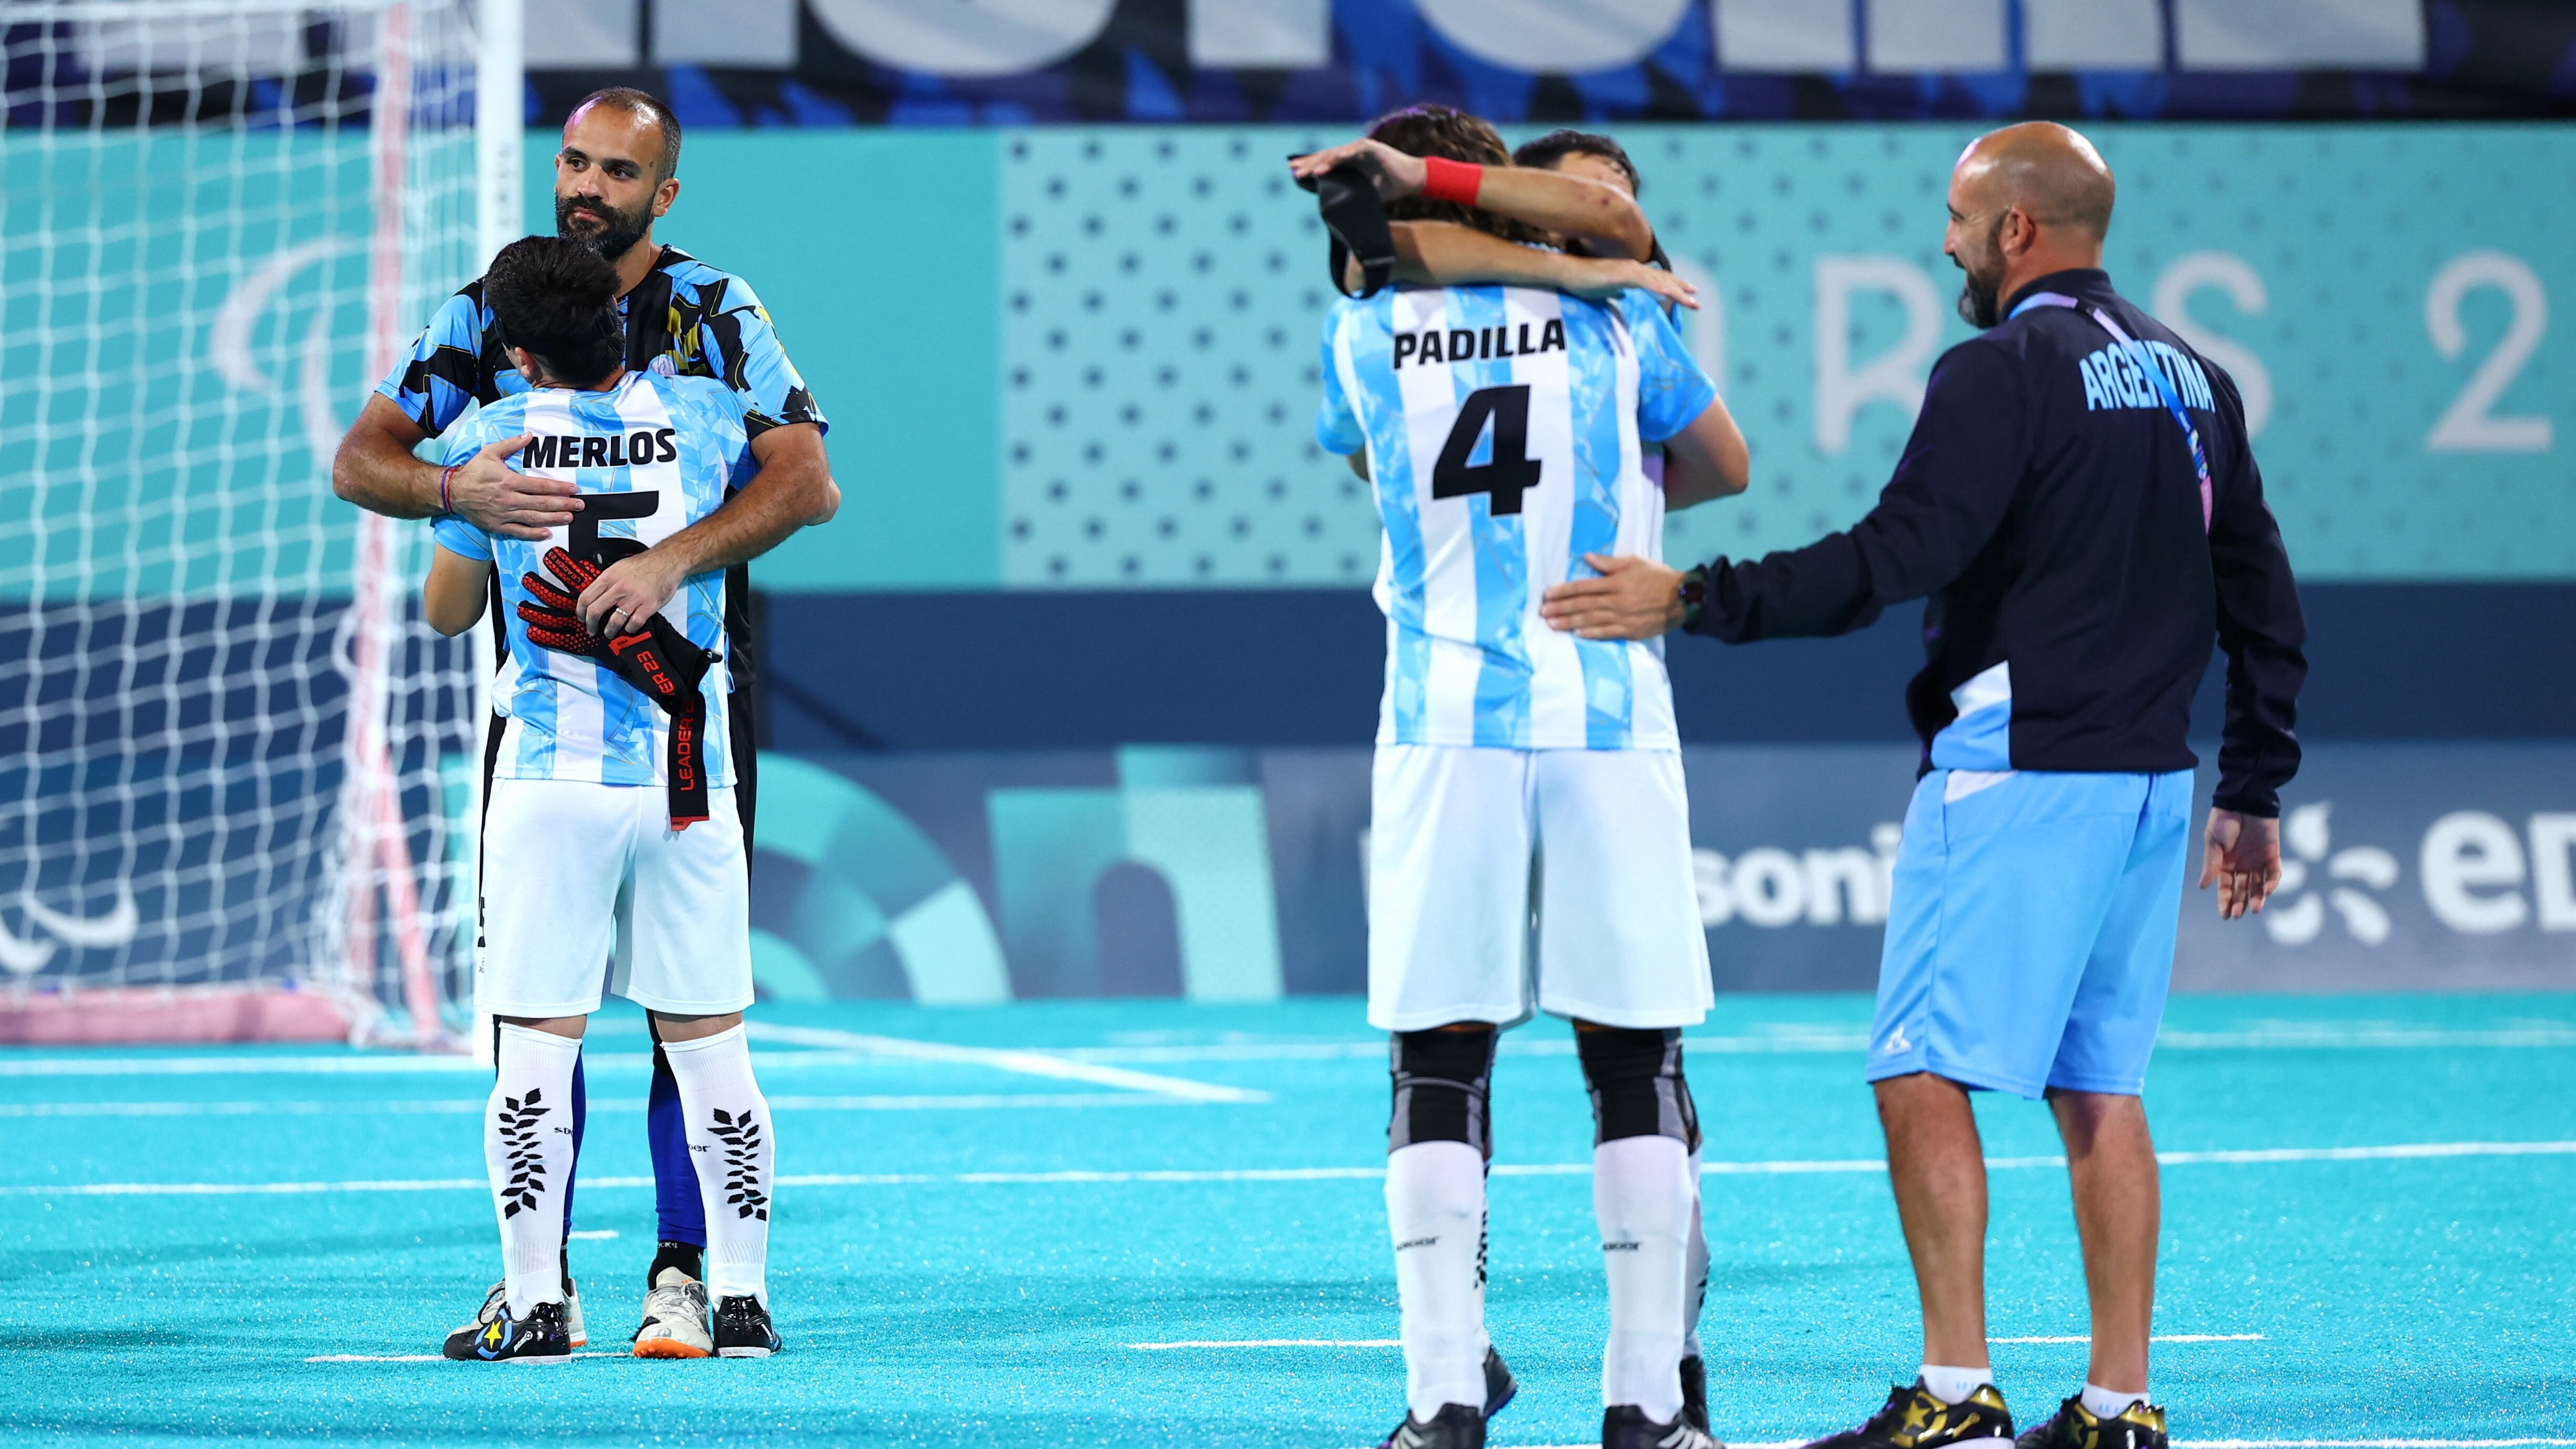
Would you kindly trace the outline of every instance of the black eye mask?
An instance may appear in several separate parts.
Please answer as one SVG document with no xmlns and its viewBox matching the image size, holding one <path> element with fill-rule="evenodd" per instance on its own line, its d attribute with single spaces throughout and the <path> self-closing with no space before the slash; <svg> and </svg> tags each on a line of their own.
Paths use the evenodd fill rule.
<svg viewBox="0 0 2576 1449">
<path fill-rule="evenodd" d="M 1319 177 L 1300 178 L 1298 185 L 1317 195 L 1319 213 L 1331 236 L 1330 269 L 1334 286 L 1347 295 L 1370 296 L 1390 284 L 1395 261 L 1395 250 L 1385 206 L 1368 174 L 1356 163 L 1344 163 Z M 1364 273 L 1361 291 L 1350 295 L 1344 281 L 1347 261 L 1356 257 Z"/>
</svg>

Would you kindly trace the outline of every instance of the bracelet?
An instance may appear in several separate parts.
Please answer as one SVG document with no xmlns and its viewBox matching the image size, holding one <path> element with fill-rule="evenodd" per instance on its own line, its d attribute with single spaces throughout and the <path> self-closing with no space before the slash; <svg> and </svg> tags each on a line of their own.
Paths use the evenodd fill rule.
<svg viewBox="0 0 2576 1449">
<path fill-rule="evenodd" d="M 452 478 L 460 465 L 449 465 L 441 471 L 439 495 L 439 510 L 441 514 L 452 513 L 450 494 L 450 486 Z"/>
<path fill-rule="evenodd" d="M 1428 200 L 1472 206 L 1476 204 L 1484 167 L 1437 157 L 1425 158 L 1425 178 L 1423 194 Z"/>
</svg>

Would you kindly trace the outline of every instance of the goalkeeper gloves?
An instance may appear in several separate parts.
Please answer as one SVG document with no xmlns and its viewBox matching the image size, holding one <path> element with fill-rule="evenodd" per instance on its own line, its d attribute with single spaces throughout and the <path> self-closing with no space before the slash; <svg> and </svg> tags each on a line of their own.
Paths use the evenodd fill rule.
<svg viewBox="0 0 2576 1449">
<path fill-rule="evenodd" d="M 702 743 L 707 711 L 700 683 L 720 656 L 693 643 L 657 611 L 620 634 L 598 635 L 583 624 L 577 611 L 577 599 L 604 570 L 559 547 L 548 551 L 543 561 L 552 578 L 534 571 L 523 574 L 522 585 L 531 597 L 516 606 L 531 641 L 542 647 L 595 659 L 663 709 L 672 719 L 667 752 L 670 824 L 677 830 L 708 818 L 708 794 L 702 766 Z"/>
</svg>

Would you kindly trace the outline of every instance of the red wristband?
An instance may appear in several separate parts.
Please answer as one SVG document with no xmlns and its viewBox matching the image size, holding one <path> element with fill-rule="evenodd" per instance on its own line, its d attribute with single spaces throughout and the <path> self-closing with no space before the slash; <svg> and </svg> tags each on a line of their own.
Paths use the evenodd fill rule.
<svg viewBox="0 0 2576 1449">
<path fill-rule="evenodd" d="M 440 488 L 440 513 L 445 514 L 452 512 L 450 497 L 450 483 L 458 465 L 450 465 L 442 470 Z"/>
<path fill-rule="evenodd" d="M 1484 167 L 1437 157 L 1425 158 L 1426 173 L 1423 194 L 1429 200 L 1474 206 L 1480 189 Z"/>
</svg>

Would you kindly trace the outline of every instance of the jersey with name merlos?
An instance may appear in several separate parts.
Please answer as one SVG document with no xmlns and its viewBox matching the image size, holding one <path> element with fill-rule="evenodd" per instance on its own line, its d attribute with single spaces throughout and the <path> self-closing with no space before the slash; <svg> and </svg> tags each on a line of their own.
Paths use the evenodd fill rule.
<svg viewBox="0 0 2576 1449">
<path fill-rule="evenodd" d="M 662 246 L 645 278 L 617 302 L 626 329 L 626 366 L 637 372 L 718 379 L 736 393 L 752 439 L 777 426 L 810 424 L 827 431 L 829 425 L 783 346 L 771 319 L 748 283 L 671 246 Z M 442 436 L 474 405 L 490 406 L 528 387 L 509 356 L 479 277 L 445 300 L 420 335 L 375 389 L 429 435 Z M 749 632 L 741 612 L 749 596 L 749 567 L 740 564 L 728 571 L 735 628 Z M 746 639 L 736 639 L 729 673 L 738 687 L 755 677 Z"/>
<path fill-rule="evenodd" d="M 1375 594 L 1388 620 L 1388 658 L 1379 743 L 1523 748 L 1676 748 L 1679 742 L 1660 642 L 1589 641 L 1551 627 L 1537 613 L 1547 589 L 1592 574 L 1585 553 L 1659 558 L 1664 514 L 1662 488 L 1643 468 L 1644 446 L 1673 437 L 1715 402 L 1716 390 L 1653 299 L 1639 291 L 1599 304 L 1542 290 L 1483 286 L 1397 289 L 1336 304 L 1325 323 L 1318 441 L 1334 454 L 1366 451 L 1384 538 Z"/>
<path fill-rule="evenodd" d="M 653 545 L 715 512 L 732 481 L 752 470 L 741 401 L 717 380 L 629 372 L 605 392 L 549 387 L 514 393 L 487 405 L 448 439 L 446 462 L 461 464 L 490 442 L 525 433 L 528 439 L 513 463 L 521 472 L 573 482 L 586 504 L 573 522 L 541 542 L 494 536 L 452 514 L 436 521 L 435 540 L 450 552 L 494 563 L 509 654 L 494 683 L 494 706 L 507 720 L 494 770 L 495 778 L 575 780 L 620 785 L 665 785 L 668 714 L 599 661 L 535 645 L 516 607 L 530 596 L 522 581 L 554 547 L 597 559 Z M 724 570 L 690 575 L 660 612 L 693 643 L 729 658 Z M 704 772 L 712 788 L 736 783 L 731 749 L 728 663 L 719 662 L 700 681 L 707 708 Z"/>
</svg>

